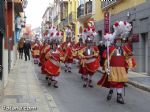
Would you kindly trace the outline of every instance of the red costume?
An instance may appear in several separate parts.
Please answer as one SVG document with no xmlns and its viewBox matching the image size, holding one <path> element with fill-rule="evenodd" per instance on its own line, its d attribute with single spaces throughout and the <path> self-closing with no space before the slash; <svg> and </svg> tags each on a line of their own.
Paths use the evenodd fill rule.
<svg viewBox="0 0 150 112">
<path fill-rule="evenodd" d="M 83 48 L 81 52 L 80 50 L 80 58 L 81 56 L 80 64 L 80 68 L 79 73 L 81 73 L 83 75 L 89 75 L 87 74 L 92 75 L 98 70 L 99 66 L 99 63 L 100 59 L 98 53 L 99 52 L 97 48 L 95 46 L 89 49 L 91 53 L 92 54 L 88 54 L 87 48 Z"/>
<path fill-rule="evenodd" d="M 50 50 L 50 46 L 48 45 L 44 45 L 41 50 L 41 58 L 40 56 L 41 66 L 42 64 L 41 69 L 42 73 L 45 74 L 46 73 L 45 68 L 45 62 L 48 60 L 49 56 L 48 54 Z"/>
<path fill-rule="evenodd" d="M 108 77 L 108 82 L 107 81 L 106 76 L 103 76 L 101 80 L 98 83 L 98 85 L 106 87 L 119 88 L 123 88 L 124 86 L 124 82 L 127 82 L 128 80 L 127 74 L 127 70 L 128 68 L 132 68 L 136 66 L 135 61 L 133 57 L 131 57 L 132 55 L 132 50 L 128 47 L 130 46 L 124 46 L 120 47 L 120 49 L 122 53 L 122 54 L 117 55 L 118 50 L 115 46 L 111 46 L 109 49 L 110 55 L 110 75 Z M 105 58 L 105 61 L 104 68 L 106 71 L 107 65 L 107 53 L 106 50 L 103 54 L 103 58 Z M 110 84 L 105 84 L 108 83 Z"/>
<path fill-rule="evenodd" d="M 39 58 L 40 54 L 40 45 L 36 43 L 35 43 L 32 48 L 33 52 L 33 58 Z"/>
<path fill-rule="evenodd" d="M 50 54 L 50 59 L 47 60 L 45 64 L 45 70 L 46 70 L 48 74 L 46 75 L 51 76 L 59 76 L 60 72 L 60 67 L 59 63 L 60 59 L 59 53 L 51 51 Z"/>
</svg>

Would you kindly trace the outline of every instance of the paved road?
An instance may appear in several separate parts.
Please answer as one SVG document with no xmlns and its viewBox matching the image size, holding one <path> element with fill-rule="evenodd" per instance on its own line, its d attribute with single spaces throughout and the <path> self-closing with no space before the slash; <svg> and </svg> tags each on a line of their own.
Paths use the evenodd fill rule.
<svg viewBox="0 0 150 112">
<path fill-rule="evenodd" d="M 40 69 L 36 64 L 35 67 L 35 71 L 39 80 L 39 81 L 44 88 L 48 91 L 48 93 L 52 95 L 60 111 L 61 112 L 150 112 L 150 93 L 148 93 L 133 87 L 129 85 L 126 90 L 126 95 L 124 98 L 126 103 L 125 105 L 121 105 L 116 103 L 116 94 L 114 94 L 113 99 L 109 102 L 106 101 L 106 97 L 108 90 L 104 88 L 100 88 L 96 86 L 96 83 L 99 79 L 101 75 L 98 73 L 95 74 L 94 79 L 94 83 L 95 87 L 93 88 L 83 88 L 82 86 L 82 82 L 78 73 L 78 69 L 74 66 L 73 69 L 73 73 L 69 74 L 70 73 L 64 73 L 63 70 L 59 79 L 60 80 L 58 89 L 56 89 L 52 87 L 48 87 L 47 83 L 44 78 L 44 76 L 40 73 Z"/>
</svg>

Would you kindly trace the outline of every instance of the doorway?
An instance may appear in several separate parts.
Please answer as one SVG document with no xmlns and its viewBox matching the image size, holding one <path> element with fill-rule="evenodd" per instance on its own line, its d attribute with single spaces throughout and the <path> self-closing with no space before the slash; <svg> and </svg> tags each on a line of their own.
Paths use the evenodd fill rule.
<svg viewBox="0 0 150 112">
<path fill-rule="evenodd" d="M 2 81 L 3 75 L 3 35 L 0 31 L 0 81 Z"/>
<path fill-rule="evenodd" d="M 102 31 L 100 29 L 98 32 L 98 40 L 101 41 L 102 41 Z"/>
<path fill-rule="evenodd" d="M 141 40 L 142 44 L 141 42 L 142 46 L 142 59 L 141 57 L 143 64 L 143 70 L 142 71 L 147 74 L 148 72 L 148 33 L 142 33 L 141 36 Z"/>
</svg>

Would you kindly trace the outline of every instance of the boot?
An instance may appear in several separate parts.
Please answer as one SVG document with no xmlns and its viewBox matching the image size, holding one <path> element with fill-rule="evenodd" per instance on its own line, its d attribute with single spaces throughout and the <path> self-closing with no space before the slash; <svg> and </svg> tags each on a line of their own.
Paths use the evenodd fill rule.
<svg viewBox="0 0 150 112">
<path fill-rule="evenodd" d="M 52 77 L 46 77 L 48 81 L 48 86 L 51 86 L 52 82 Z"/>
<path fill-rule="evenodd" d="M 107 101 L 110 101 L 112 97 L 113 93 L 113 90 L 110 90 L 108 95 L 107 96 Z"/>
<path fill-rule="evenodd" d="M 87 84 L 83 84 L 83 88 L 86 88 L 87 86 Z"/>
<path fill-rule="evenodd" d="M 71 67 L 68 67 L 68 72 L 71 73 Z"/>
<path fill-rule="evenodd" d="M 67 72 L 67 68 L 68 68 L 66 64 L 65 67 L 64 71 Z"/>
<path fill-rule="evenodd" d="M 58 88 L 57 81 L 55 81 L 54 84 L 54 88 Z"/>
<path fill-rule="evenodd" d="M 84 80 L 83 74 L 81 77 L 82 80 Z"/>
<path fill-rule="evenodd" d="M 117 93 L 117 103 L 122 104 L 124 104 L 124 100 L 121 93 Z"/>
<path fill-rule="evenodd" d="M 92 81 L 93 80 L 89 80 L 89 85 L 87 85 L 91 88 L 93 88 Z"/>
<path fill-rule="evenodd" d="M 83 80 L 84 80 L 83 88 L 86 88 L 87 86 L 87 84 L 88 78 L 84 78 Z"/>
<path fill-rule="evenodd" d="M 51 80 L 48 80 L 48 86 L 51 86 L 51 82 L 52 84 Z"/>
<path fill-rule="evenodd" d="M 48 80 L 48 77 L 46 75 L 45 79 Z M 43 73 L 43 72 L 42 71 L 42 73 Z"/>
</svg>

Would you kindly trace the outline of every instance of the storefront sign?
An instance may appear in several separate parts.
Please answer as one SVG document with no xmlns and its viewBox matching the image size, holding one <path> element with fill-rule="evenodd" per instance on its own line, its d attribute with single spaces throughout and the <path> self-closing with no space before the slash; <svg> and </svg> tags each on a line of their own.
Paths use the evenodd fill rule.
<svg viewBox="0 0 150 112">
<path fill-rule="evenodd" d="M 133 34 L 132 37 L 132 42 L 139 42 L 139 34 Z"/>
<path fill-rule="evenodd" d="M 110 13 L 109 12 L 105 12 L 104 15 L 104 34 L 111 32 L 110 31 Z"/>
</svg>

